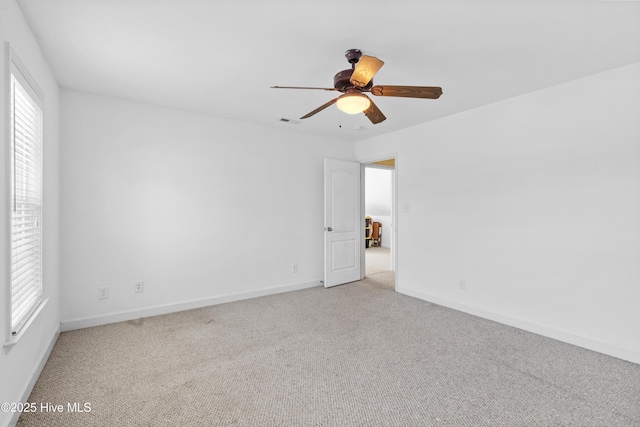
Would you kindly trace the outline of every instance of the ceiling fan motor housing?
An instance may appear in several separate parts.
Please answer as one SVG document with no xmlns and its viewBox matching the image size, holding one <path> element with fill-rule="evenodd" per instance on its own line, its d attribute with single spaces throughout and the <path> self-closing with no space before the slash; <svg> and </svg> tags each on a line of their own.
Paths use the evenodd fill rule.
<svg viewBox="0 0 640 427">
<path fill-rule="evenodd" d="M 334 77 L 334 88 L 342 92 L 346 92 L 348 89 L 356 87 L 349 81 L 352 75 L 354 70 L 352 69 L 347 69 L 337 73 Z M 372 80 L 364 87 L 360 89 L 364 90 L 369 90 L 373 85 L 373 80 Z"/>
<path fill-rule="evenodd" d="M 350 81 L 352 75 L 354 71 L 355 66 L 359 61 L 363 53 L 358 49 L 350 49 L 345 52 L 345 56 L 350 64 L 352 64 L 352 68 L 338 72 L 334 77 L 334 87 L 341 92 L 345 92 L 349 89 L 356 88 Z M 360 89 L 366 90 L 370 89 L 374 85 L 371 80 L 366 86 Z"/>
</svg>

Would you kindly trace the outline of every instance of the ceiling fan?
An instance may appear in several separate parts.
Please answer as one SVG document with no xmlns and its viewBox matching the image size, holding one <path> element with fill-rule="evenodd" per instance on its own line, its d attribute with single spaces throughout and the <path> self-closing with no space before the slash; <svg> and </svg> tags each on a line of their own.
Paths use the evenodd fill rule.
<svg viewBox="0 0 640 427">
<path fill-rule="evenodd" d="M 338 91 L 344 94 L 326 103 L 300 118 L 303 119 L 308 118 L 336 103 L 338 108 L 345 113 L 352 114 L 363 112 L 374 125 L 387 119 L 374 103 L 365 93 L 367 92 L 377 96 L 437 99 L 442 93 L 442 89 L 438 87 L 414 86 L 401 86 L 373 85 L 373 77 L 385 63 L 376 57 L 363 55 L 359 49 L 350 49 L 346 51 L 345 56 L 351 65 L 351 69 L 340 71 L 334 77 L 334 88 L 275 86 L 270 88 L 285 89 L 310 89 L 315 90 Z"/>
</svg>

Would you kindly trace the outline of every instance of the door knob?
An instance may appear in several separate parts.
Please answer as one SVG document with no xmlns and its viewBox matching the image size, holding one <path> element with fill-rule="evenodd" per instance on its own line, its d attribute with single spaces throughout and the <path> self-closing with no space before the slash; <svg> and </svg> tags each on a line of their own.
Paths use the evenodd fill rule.
<svg viewBox="0 0 640 427">
<path fill-rule="evenodd" d="M 330 232 L 331 230 L 332 232 L 332 227 L 326 227 L 325 230 Z"/>
</svg>

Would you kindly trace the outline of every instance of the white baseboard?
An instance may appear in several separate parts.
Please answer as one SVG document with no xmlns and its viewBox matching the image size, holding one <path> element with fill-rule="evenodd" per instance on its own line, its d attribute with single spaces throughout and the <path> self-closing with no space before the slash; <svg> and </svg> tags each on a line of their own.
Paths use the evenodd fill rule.
<svg viewBox="0 0 640 427">
<path fill-rule="evenodd" d="M 20 399 L 15 402 L 27 402 L 40 375 L 44 367 L 61 332 L 61 328 L 58 324 L 47 346 L 43 350 L 38 360 L 38 363 L 28 382 L 24 387 L 19 395 Z M 8 419 L 6 426 L 15 426 L 21 414 L 18 412 L 14 412 Z"/>
<path fill-rule="evenodd" d="M 419 291 L 402 287 L 398 287 L 397 292 L 436 304 L 500 323 L 560 341 L 601 353 L 638 364 L 640 364 L 640 351 L 623 348 L 614 345 L 578 335 L 559 329 L 522 319 L 496 313 L 474 306 L 463 304 L 458 302 L 435 296 Z"/>
<path fill-rule="evenodd" d="M 161 305 L 94 316 L 65 320 L 61 322 L 62 331 L 67 331 L 103 325 L 142 318 L 199 308 L 236 301 L 309 288 L 322 285 L 320 279 L 315 281 L 274 287 L 234 294 L 230 294 L 176 303 Z"/>
</svg>

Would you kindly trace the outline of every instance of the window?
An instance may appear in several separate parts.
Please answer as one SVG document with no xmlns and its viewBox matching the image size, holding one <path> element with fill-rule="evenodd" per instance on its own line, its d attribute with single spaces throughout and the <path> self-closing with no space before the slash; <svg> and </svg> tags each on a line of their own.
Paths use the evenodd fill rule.
<svg viewBox="0 0 640 427">
<path fill-rule="evenodd" d="M 41 101 L 37 91 L 29 82 L 15 62 L 12 62 L 10 81 L 10 138 L 11 154 L 10 158 L 11 188 L 10 219 L 11 251 L 11 335 L 16 335 L 29 319 L 42 300 L 42 150 L 43 112 L 40 105 Z"/>
</svg>

